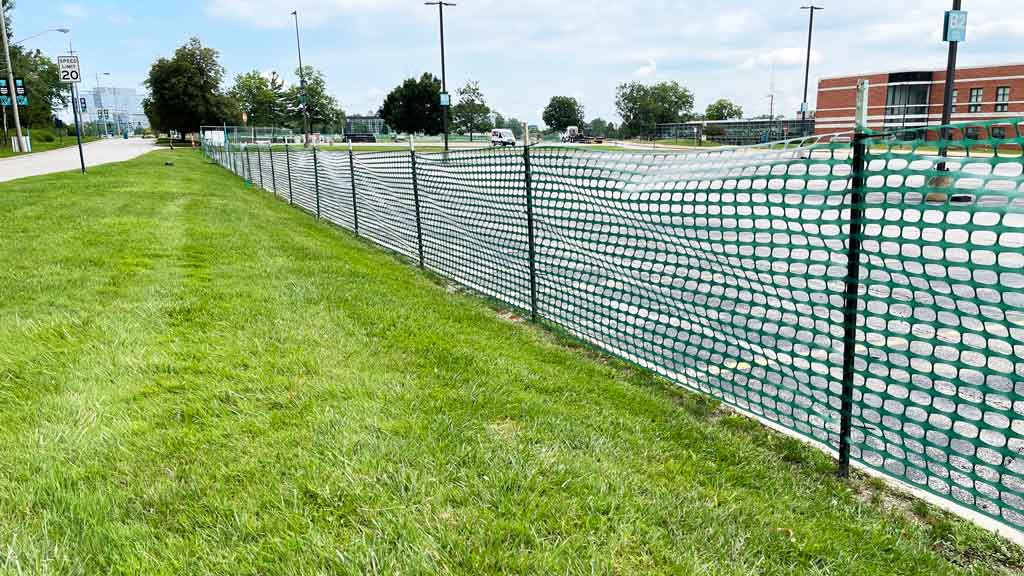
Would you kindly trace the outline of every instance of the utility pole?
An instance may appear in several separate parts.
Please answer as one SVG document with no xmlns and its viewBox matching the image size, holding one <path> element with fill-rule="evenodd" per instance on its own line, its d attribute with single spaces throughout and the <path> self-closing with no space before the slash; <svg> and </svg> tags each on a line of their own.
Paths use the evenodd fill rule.
<svg viewBox="0 0 1024 576">
<path fill-rule="evenodd" d="M 807 42 L 807 49 L 805 69 L 805 78 L 801 111 L 801 127 L 802 135 L 806 137 L 806 120 L 808 104 L 809 65 L 810 65 L 812 40 L 815 11 L 822 10 L 825 8 L 813 5 L 801 6 L 801 10 L 809 10 L 809 22 Z"/>
<path fill-rule="evenodd" d="M 304 147 L 310 146 L 310 126 L 309 107 L 304 74 L 304 70 L 301 53 L 301 44 L 299 32 L 299 22 L 296 10 L 291 13 L 295 19 L 295 25 L 300 77 L 300 90 L 302 103 L 304 126 Z"/>
<path fill-rule="evenodd" d="M 17 143 L 15 147 L 15 152 L 26 152 L 24 145 L 17 98 L 17 91 L 14 77 L 13 62 L 10 53 L 9 41 L 7 32 L 5 14 L 5 0 L 0 0 L 0 33 L 8 70 L 7 77 L 15 127 L 16 131 Z"/>
<path fill-rule="evenodd" d="M 961 12 L 962 4 L 961 0 L 953 0 L 952 12 L 946 12 L 943 40 L 948 42 L 948 55 L 944 91 L 943 110 L 941 124 L 945 127 L 951 122 L 951 118 L 958 50 L 958 43 L 966 39 L 966 13 Z M 949 140 L 950 134 L 948 128 L 942 128 L 940 138 L 944 141 Z M 946 156 L 947 148 L 943 145 L 939 151 L 940 158 Z M 946 171 L 946 162 L 939 163 L 938 170 Z M 952 22 L 953 17 L 962 17 L 962 22 Z"/>
<path fill-rule="evenodd" d="M 457 4 L 441 0 L 434 2 L 425 2 L 424 5 L 437 5 L 439 10 L 441 53 L 442 79 L 442 102 L 444 133 L 444 148 L 445 152 L 449 152 L 449 126 L 448 111 L 450 103 L 450 96 L 448 96 L 448 101 L 444 102 L 445 94 L 447 94 L 444 31 L 444 7 L 449 6 L 453 7 Z"/>
</svg>

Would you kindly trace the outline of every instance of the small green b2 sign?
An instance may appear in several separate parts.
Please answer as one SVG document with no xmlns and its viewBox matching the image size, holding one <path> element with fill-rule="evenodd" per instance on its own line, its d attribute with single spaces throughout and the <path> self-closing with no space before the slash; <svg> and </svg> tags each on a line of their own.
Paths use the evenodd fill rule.
<svg viewBox="0 0 1024 576">
<path fill-rule="evenodd" d="M 960 10 L 954 10 L 945 12 L 944 34 L 943 38 L 945 42 L 962 42 L 966 41 L 967 12 Z"/>
</svg>

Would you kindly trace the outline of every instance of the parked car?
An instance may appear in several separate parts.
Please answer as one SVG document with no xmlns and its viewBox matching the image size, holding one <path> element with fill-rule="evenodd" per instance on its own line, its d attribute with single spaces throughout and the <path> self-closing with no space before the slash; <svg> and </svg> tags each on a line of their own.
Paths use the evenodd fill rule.
<svg viewBox="0 0 1024 576">
<path fill-rule="evenodd" d="M 491 146 L 516 146 L 517 142 L 513 132 L 508 129 L 495 129 L 491 131 Z"/>
</svg>

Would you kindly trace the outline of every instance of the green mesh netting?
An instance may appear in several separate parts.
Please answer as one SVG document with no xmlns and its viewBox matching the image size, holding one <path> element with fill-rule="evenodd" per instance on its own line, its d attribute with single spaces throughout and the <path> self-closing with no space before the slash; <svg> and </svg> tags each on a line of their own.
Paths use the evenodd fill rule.
<svg viewBox="0 0 1024 576">
<path fill-rule="evenodd" d="M 364 153 L 273 147 L 204 145 L 207 154 L 223 166 L 317 216 L 358 233 L 454 281 L 542 318 L 609 352 L 828 447 L 839 447 L 844 344 L 843 314 L 850 227 L 851 144 L 805 141 L 694 152 L 605 152 L 569 147 L 536 147 L 529 150 L 530 178 L 523 149 L 464 150 L 446 154 Z M 866 143 L 864 211 L 850 437 L 852 460 L 1016 528 L 1024 528 L 1024 164 L 1024 123 L 1003 121 L 917 131 L 918 140 L 893 140 L 891 135 L 873 134 Z"/>
</svg>

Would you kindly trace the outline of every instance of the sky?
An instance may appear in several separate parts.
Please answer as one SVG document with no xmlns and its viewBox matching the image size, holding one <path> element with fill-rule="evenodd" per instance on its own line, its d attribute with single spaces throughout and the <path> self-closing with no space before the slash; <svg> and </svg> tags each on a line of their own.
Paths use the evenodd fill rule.
<svg viewBox="0 0 1024 576">
<path fill-rule="evenodd" d="M 614 104 L 616 84 L 629 81 L 653 82 L 674 80 L 693 91 L 698 112 L 720 97 L 740 103 L 748 117 L 769 112 L 769 93 L 775 93 L 776 112 L 795 117 L 802 99 L 809 11 L 799 9 L 806 0 L 457 0 L 445 13 L 448 89 L 452 92 L 469 80 L 478 81 L 490 107 L 506 115 L 539 124 L 542 110 L 552 95 L 574 96 L 583 103 L 587 120 L 598 117 L 618 122 Z M 85 90 L 95 86 L 95 73 L 111 73 L 101 78 L 102 85 L 144 89 L 142 84 L 154 59 L 169 55 L 193 35 L 219 52 L 228 85 L 239 72 L 276 70 L 292 82 L 297 64 L 294 22 L 289 12 L 299 11 L 303 61 L 324 71 L 329 89 L 349 115 L 377 110 L 387 92 L 406 78 L 430 72 L 440 76 L 438 9 L 416 0 L 16 0 L 14 41 L 48 28 L 71 27 L 71 35 L 51 33 L 25 43 L 54 57 L 67 51 L 69 38 L 82 61 Z M 945 68 L 947 46 L 940 41 L 943 13 L 952 3 L 946 0 L 814 0 L 825 9 L 816 13 L 811 59 L 809 104 L 813 110 L 816 81 L 819 77 L 892 70 Z M 963 0 L 968 15 L 968 41 L 960 46 L 960 66 L 1024 62 L 1024 4 L 1019 0 Z"/>
</svg>

